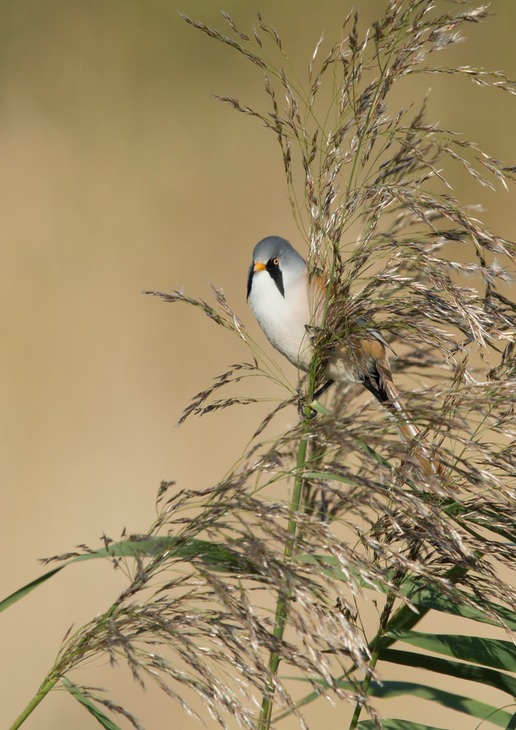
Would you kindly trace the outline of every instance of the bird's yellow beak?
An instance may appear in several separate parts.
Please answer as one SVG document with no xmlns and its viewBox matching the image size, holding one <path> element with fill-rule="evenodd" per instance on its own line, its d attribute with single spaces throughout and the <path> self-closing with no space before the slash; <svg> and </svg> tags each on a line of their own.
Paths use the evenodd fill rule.
<svg viewBox="0 0 516 730">
<path fill-rule="evenodd" d="M 254 272 L 256 272 L 266 270 L 266 264 L 265 264 L 261 262 L 256 262 L 254 266 Z"/>
</svg>

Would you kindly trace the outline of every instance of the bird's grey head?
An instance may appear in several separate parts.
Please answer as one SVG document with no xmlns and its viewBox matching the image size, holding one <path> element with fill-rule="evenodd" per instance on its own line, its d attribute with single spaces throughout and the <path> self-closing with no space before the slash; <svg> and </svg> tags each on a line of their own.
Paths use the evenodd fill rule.
<svg viewBox="0 0 516 730">
<path fill-rule="evenodd" d="M 306 265 L 305 261 L 286 239 L 278 236 L 268 236 L 260 241 L 255 247 L 253 253 L 253 261 L 249 270 L 247 286 L 247 299 L 251 292 L 253 277 L 256 272 L 267 270 L 281 294 L 285 296 L 284 285 L 285 272 L 290 277 L 302 276 L 306 270 Z"/>
</svg>

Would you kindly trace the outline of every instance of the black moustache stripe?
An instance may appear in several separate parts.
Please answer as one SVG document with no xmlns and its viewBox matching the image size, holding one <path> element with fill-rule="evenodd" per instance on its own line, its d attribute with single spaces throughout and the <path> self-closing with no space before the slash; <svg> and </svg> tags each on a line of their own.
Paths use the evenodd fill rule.
<svg viewBox="0 0 516 730">
<path fill-rule="evenodd" d="M 271 277 L 276 285 L 280 293 L 283 297 L 285 296 L 282 272 L 278 265 L 273 263 L 272 259 L 267 262 L 266 268 Z"/>
<path fill-rule="evenodd" d="M 246 300 L 248 299 L 251 291 L 253 277 L 254 271 L 254 264 L 253 262 L 250 266 L 248 273 L 247 282 L 247 289 Z"/>
<path fill-rule="evenodd" d="M 274 282 L 280 293 L 283 297 L 285 297 L 282 273 L 278 265 L 273 263 L 273 259 L 270 259 L 266 265 L 266 269 Z M 249 268 L 247 280 L 247 288 L 246 299 L 248 299 L 251 292 L 254 273 L 254 262 Z"/>
</svg>

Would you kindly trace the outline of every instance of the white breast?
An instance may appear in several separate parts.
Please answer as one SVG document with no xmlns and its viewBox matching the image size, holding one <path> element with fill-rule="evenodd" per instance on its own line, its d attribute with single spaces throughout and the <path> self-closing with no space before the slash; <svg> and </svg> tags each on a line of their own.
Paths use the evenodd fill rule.
<svg viewBox="0 0 516 730">
<path fill-rule="evenodd" d="M 293 281 L 289 280 L 288 275 L 284 277 L 285 298 L 280 292 L 268 272 L 267 270 L 254 272 L 249 300 L 250 305 L 257 320 L 272 345 L 279 351 L 293 364 L 303 369 L 307 369 L 310 363 L 311 355 L 311 348 L 305 326 L 310 320 L 305 274 Z"/>
</svg>

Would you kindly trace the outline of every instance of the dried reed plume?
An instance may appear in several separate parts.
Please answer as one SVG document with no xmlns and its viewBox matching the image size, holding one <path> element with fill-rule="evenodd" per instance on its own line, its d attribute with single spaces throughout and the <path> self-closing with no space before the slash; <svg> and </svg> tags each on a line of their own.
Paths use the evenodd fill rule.
<svg viewBox="0 0 516 730">
<path fill-rule="evenodd" d="M 188 710 L 184 688 L 200 696 L 218 725 L 265 729 L 294 712 L 304 728 L 303 707 L 323 696 L 351 703 L 347 728 L 417 727 L 407 720 L 382 720 L 374 700 L 402 693 L 426 698 L 469 715 L 471 728 L 486 718 L 499 727 L 509 727 L 511 713 L 476 700 L 432 687 L 433 673 L 450 674 L 516 694 L 514 650 L 510 637 L 487 639 L 483 626 L 493 624 L 509 634 L 516 626 L 516 595 L 509 576 L 514 568 L 515 471 L 514 424 L 516 307 L 508 295 L 516 246 L 486 229 L 475 211 L 456 201 L 447 182 L 448 171 L 459 164 L 483 186 L 509 185 L 516 173 L 457 134 L 427 121 L 427 99 L 405 110 L 390 107 L 392 89 L 411 75 L 452 74 L 514 95 L 516 85 L 502 74 L 464 66 L 448 68 L 434 65 L 434 54 L 459 40 L 462 27 L 485 19 L 487 7 L 450 11 L 429 0 L 391 0 L 382 16 L 363 34 L 356 13 L 345 18 L 341 39 L 325 52 L 322 39 L 312 54 L 304 87 L 291 71 L 279 34 L 259 16 L 250 33 L 242 32 L 227 14 L 228 35 L 185 17 L 190 25 L 235 50 L 263 76 L 268 109 L 256 110 L 229 96 L 221 100 L 267 127 L 279 143 L 293 214 L 308 248 L 309 268 L 323 272 L 334 291 L 324 332 L 318 335 L 313 367 L 297 393 L 294 388 L 257 429 L 250 450 L 221 482 L 208 489 L 174 491 L 165 483 L 159 493 L 160 516 L 146 535 L 124 539 L 85 556 L 110 555 L 117 565 L 123 560 L 130 578 L 127 589 L 108 611 L 67 639 L 47 680 L 55 684 L 86 659 L 105 652 L 115 664 L 125 658 L 138 682 L 154 681 Z M 321 364 L 337 338 L 347 337 L 361 319 L 376 324 L 398 355 L 392 362 L 410 414 L 444 473 L 422 475 L 410 446 L 402 443 L 388 417 L 354 385 L 335 392 L 326 404 L 311 401 L 320 381 Z M 252 376 L 279 378 L 277 370 L 258 349 L 220 291 L 213 304 L 178 293 L 148 293 L 195 307 L 243 340 L 250 349 L 249 362 L 235 364 L 192 400 L 182 418 L 255 401 L 253 397 L 223 396 L 227 388 Z M 436 611 L 462 617 L 464 635 L 444 636 L 414 630 L 427 613 Z M 299 400 L 302 415 L 296 427 L 272 439 L 263 435 L 280 409 Z M 138 720 L 92 691 L 67 681 L 81 700 L 126 715 L 138 729 Z M 421 668 L 420 683 L 393 682 L 391 665 Z M 364 626 L 364 609 L 373 597 L 379 608 L 375 627 Z M 269 497 L 288 493 L 279 483 L 291 485 L 291 503 Z"/>
</svg>

